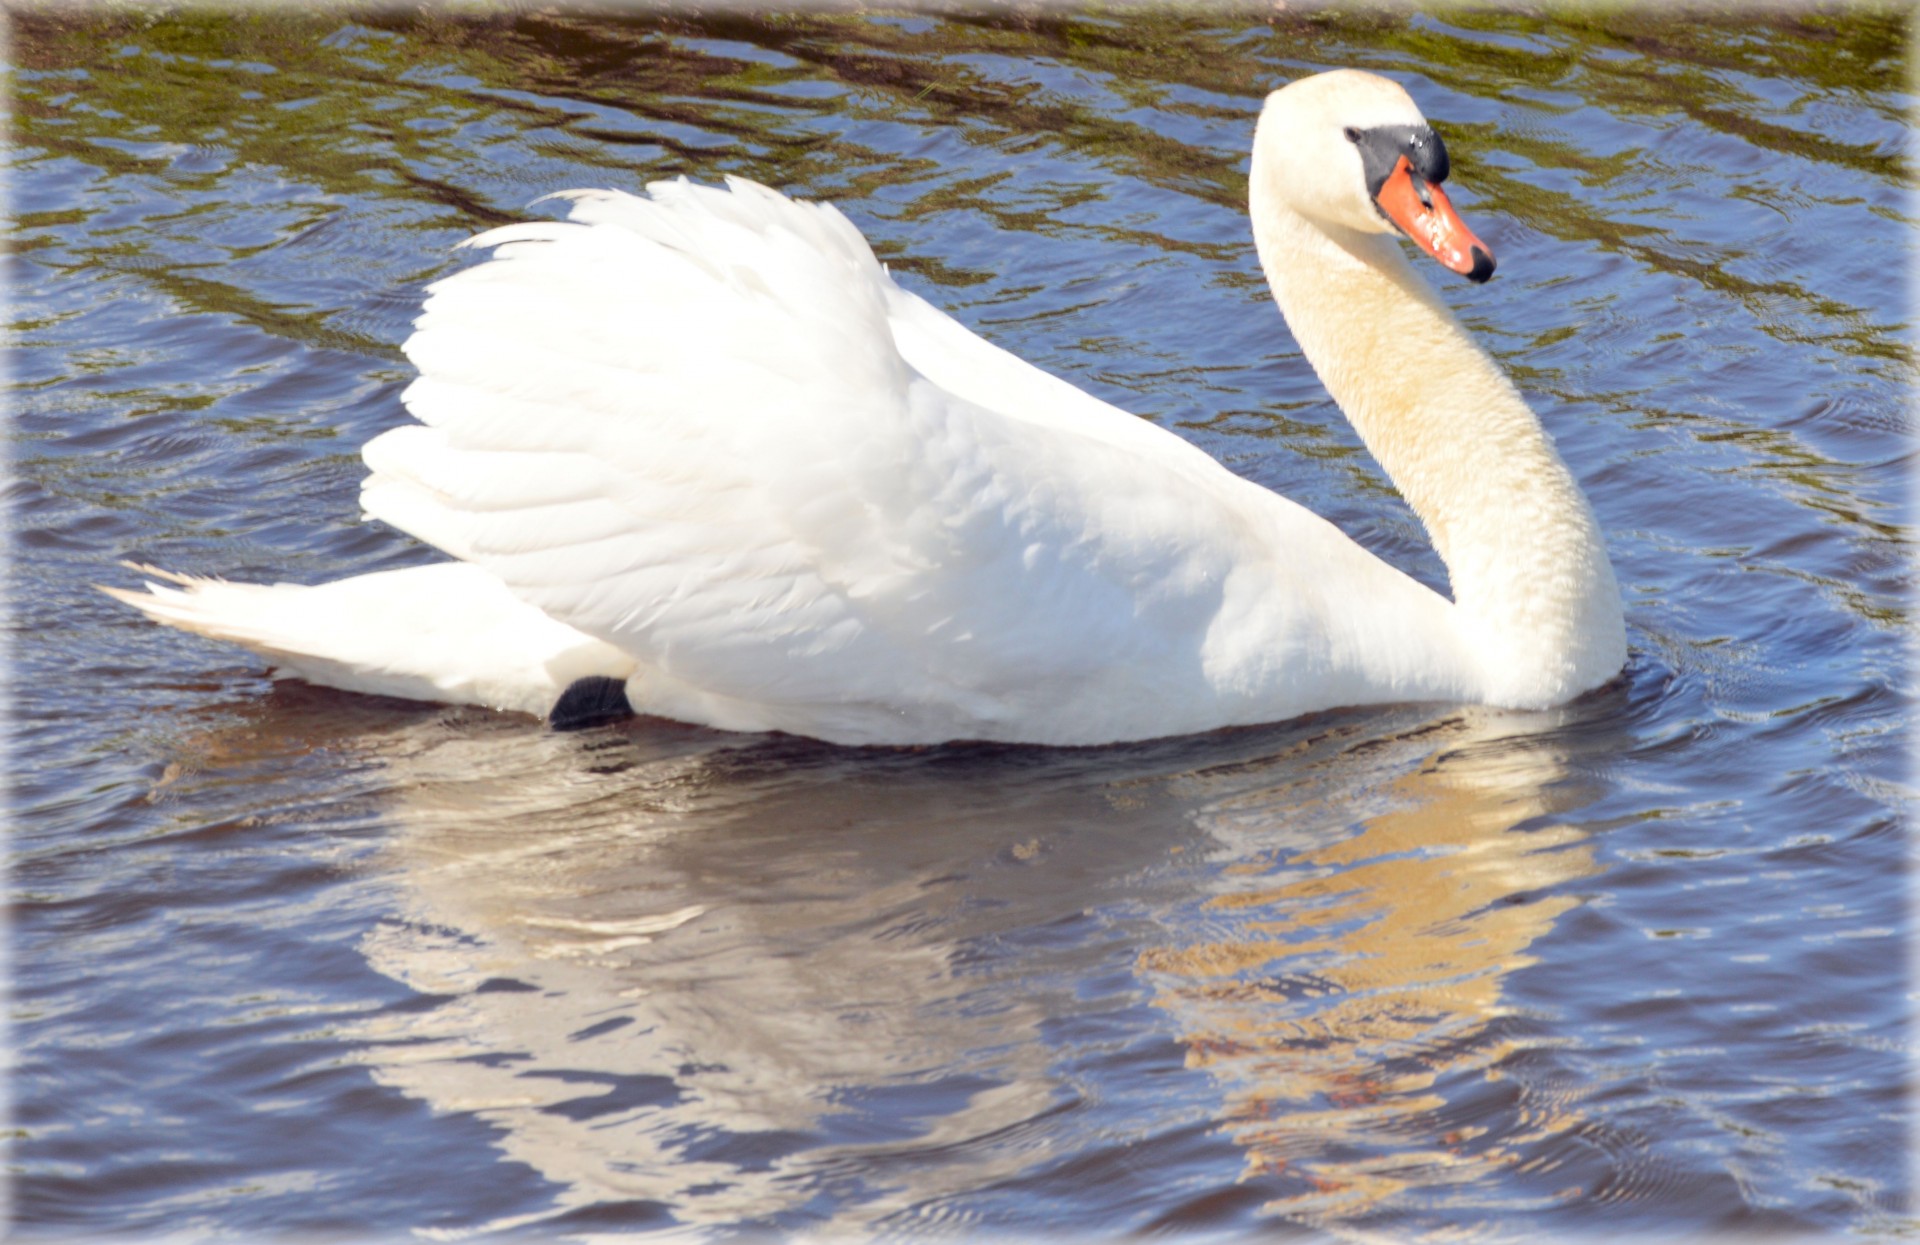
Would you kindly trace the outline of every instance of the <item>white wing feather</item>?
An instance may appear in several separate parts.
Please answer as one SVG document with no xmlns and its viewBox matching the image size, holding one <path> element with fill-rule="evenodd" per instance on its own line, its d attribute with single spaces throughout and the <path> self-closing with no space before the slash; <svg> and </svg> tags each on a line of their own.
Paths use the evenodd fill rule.
<svg viewBox="0 0 1920 1245">
<path fill-rule="evenodd" d="M 906 742 L 973 736 L 1081 743 L 1171 733 L 1234 721 L 1229 597 L 1281 547 L 1301 560 L 1290 579 L 1334 562 L 1348 579 L 1439 599 L 1370 559 L 1320 519 L 1233 476 L 1196 449 L 998 350 L 892 282 L 856 229 L 830 206 L 794 202 L 755 184 L 730 179 L 727 189 L 656 183 L 644 198 L 613 191 L 568 192 L 570 219 L 496 228 L 468 244 L 495 248 L 491 259 L 435 284 L 406 351 L 421 373 L 404 398 L 421 425 L 388 432 L 367 446 L 366 511 L 498 576 L 516 595 L 563 623 L 631 654 L 642 666 L 630 689 L 641 709 L 742 729 L 784 729 L 847 742 Z M 1291 610 L 1304 638 L 1329 631 L 1310 587 L 1261 620 L 1263 635 L 1283 634 Z M 1338 655 L 1301 650 L 1302 710 L 1338 702 L 1339 687 L 1311 683 Z"/>
</svg>

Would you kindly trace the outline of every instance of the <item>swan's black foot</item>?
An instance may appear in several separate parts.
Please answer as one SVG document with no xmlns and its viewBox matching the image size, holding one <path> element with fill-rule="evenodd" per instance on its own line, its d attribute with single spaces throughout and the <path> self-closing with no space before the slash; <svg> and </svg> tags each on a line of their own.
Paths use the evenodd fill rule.
<svg viewBox="0 0 1920 1245">
<path fill-rule="evenodd" d="M 634 711 L 626 695 L 624 680 L 603 676 L 586 676 L 573 681 L 559 697 L 549 714 L 549 726 L 556 731 L 572 731 L 602 725 L 634 716 Z"/>
</svg>

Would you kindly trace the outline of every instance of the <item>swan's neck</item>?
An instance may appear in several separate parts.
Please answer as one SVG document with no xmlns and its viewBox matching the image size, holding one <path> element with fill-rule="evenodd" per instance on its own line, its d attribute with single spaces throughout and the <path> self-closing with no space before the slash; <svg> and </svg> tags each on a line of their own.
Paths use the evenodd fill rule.
<svg viewBox="0 0 1920 1245">
<path fill-rule="evenodd" d="M 1277 302 L 1304 354 L 1373 454 L 1424 524 L 1449 572 L 1460 639 L 1480 670 L 1487 699 L 1516 706 L 1556 703 L 1603 682 L 1620 668 L 1626 652 L 1618 591 L 1593 512 L 1538 421 L 1509 380 L 1407 263 L 1393 237 L 1353 232 L 1336 235 L 1292 211 L 1277 195 L 1268 170 L 1254 168 L 1252 204 L 1256 244 Z"/>
</svg>

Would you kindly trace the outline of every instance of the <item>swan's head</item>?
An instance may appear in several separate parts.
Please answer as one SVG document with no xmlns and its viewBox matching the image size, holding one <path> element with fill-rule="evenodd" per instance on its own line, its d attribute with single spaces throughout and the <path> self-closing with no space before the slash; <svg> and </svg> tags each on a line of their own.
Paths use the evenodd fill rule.
<svg viewBox="0 0 1920 1245">
<path fill-rule="evenodd" d="M 1402 233 L 1446 267 L 1478 283 L 1489 279 L 1495 266 L 1491 251 L 1459 218 L 1440 186 L 1449 172 L 1445 146 L 1404 89 L 1387 78 L 1345 68 L 1300 79 L 1270 94 L 1265 103 L 1255 136 L 1255 167 L 1264 189 L 1316 224 L 1368 233 Z"/>
</svg>

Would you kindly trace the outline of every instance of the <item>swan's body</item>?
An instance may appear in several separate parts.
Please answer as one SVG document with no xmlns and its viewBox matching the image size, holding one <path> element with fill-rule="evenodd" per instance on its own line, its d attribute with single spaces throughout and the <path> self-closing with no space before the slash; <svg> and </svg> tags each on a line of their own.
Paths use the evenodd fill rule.
<svg viewBox="0 0 1920 1245">
<path fill-rule="evenodd" d="M 1300 346 L 1429 530 L 1451 573 L 1454 603 L 1379 561 L 1318 516 L 1232 474 L 1192 446 L 1019 361 L 895 284 L 842 215 L 735 179 L 726 190 L 660 183 L 647 196 L 571 191 L 571 220 L 507 226 L 473 240 L 495 256 L 436 285 L 406 351 L 422 373 L 404 399 L 421 424 L 389 431 L 366 446 L 365 510 L 461 560 L 307 588 L 196 581 L 119 595 L 162 621 L 251 647 L 287 673 L 337 687 L 543 713 L 576 677 L 621 678 L 637 711 L 733 730 L 780 730 L 847 743 L 915 743 L 967 738 L 1083 745 L 1271 721 L 1334 706 L 1424 699 L 1546 706 L 1605 682 L 1625 660 L 1618 595 L 1593 514 L 1523 400 L 1406 263 L 1369 191 L 1362 139 L 1425 124 L 1400 87 L 1342 70 L 1293 84 L 1270 97 L 1255 140 L 1251 203 L 1261 262 Z"/>
</svg>

